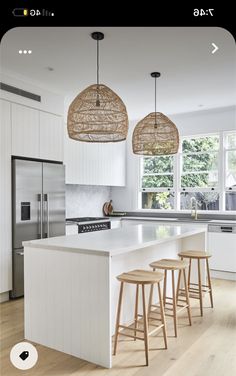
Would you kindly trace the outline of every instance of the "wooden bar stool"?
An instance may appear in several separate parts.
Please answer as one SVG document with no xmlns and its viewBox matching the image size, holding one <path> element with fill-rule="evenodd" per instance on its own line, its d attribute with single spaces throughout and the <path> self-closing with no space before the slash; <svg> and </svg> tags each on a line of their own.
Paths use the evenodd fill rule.
<svg viewBox="0 0 236 376">
<path fill-rule="evenodd" d="M 167 316 L 173 317 L 174 323 L 174 329 L 175 337 L 177 337 L 177 314 L 184 309 L 187 309 L 188 317 L 189 321 L 189 325 L 191 325 L 191 315 L 189 297 L 187 281 L 186 274 L 186 268 L 188 268 L 189 264 L 188 262 L 174 259 L 161 259 L 150 264 L 154 271 L 158 269 L 161 269 L 165 271 L 164 274 L 163 299 L 165 314 Z M 176 295 L 175 282 L 175 274 L 174 276 L 175 271 L 179 271 L 178 277 L 177 288 L 178 292 L 181 280 L 181 275 L 183 271 L 185 294 L 185 299 L 178 299 L 178 295 Z M 172 297 L 166 297 L 167 279 L 167 272 L 171 270 L 172 288 Z M 152 307 L 158 307 L 150 302 L 149 307 L 149 311 L 151 311 Z M 150 296 L 150 300 L 152 300 L 152 287 L 151 289 Z"/>
<path fill-rule="evenodd" d="M 206 251 L 195 251 L 189 250 L 191 251 L 183 251 L 178 254 L 181 258 L 182 261 L 184 258 L 188 258 L 190 261 L 189 265 L 188 282 L 188 286 L 191 298 L 199 299 L 200 303 L 200 308 L 201 316 L 203 316 L 203 300 L 202 293 L 209 293 L 210 295 L 211 306 L 213 309 L 213 301 L 212 288 L 210 274 L 209 264 L 208 260 L 211 256 L 210 254 L 205 252 Z M 198 283 L 192 283 L 191 280 L 191 270 L 192 260 L 195 260 L 193 259 L 197 260 L 198 274 Z M 201 266 L 200 262 L 201 260 L 205 260 L 206 261 L 207 273 L 207 279 L 208 283 L 207 285 L 203 284 L 202 285 L 201 272 Z M 180 294 L 182 293 L 182 289 L 178 289 L 180 290 Z"/>
<path fill-rule="evenodd" d="M 118 304 L 116 324 L 114 343 L 114 355 L 116 355 L 117 345 L 118 339 L 118 335 L 122 335 L 136 339 L 144 340 L 145 348 L 146 366 L 149 363 L 148 358 L 148 348 L 149 350 L 148 337 L 153 333 L 162 328 L 164 337 L 165 349 L 167 348 L 167 344 L 166 327 L 164 311 L 160 285 L 160 281 L 162 281 L 164 277 L 162 273 L 154 272 L 146 270 L 134 270 L 122 274 L 116 277 L 121 282 L 120 287 L 119 299 Z M 149 332 L 149 326 L 148 317 L 146 309 L 145 292 L 145 285 L 152 285 L 156 284 L 158 289 L 158 293 L 160 305 L 160 325 L 152 325 L 156 328 Z M 135 310 L 134 315 L 134 322 L 128 326 L 122 325 L 120 323 L 121 310 L 123 293 L 124 283 L 135 284 L 136 286 Z M 142 290 L 142 307 L 143 313 L 142 315 L 138 314 L 138 308 L 139 286 L 141 286 Z M 127 330 L 133 332 L 133 334 L 125 333 L 122 331 Z M 140 330 L 140 324 L 144 327 Z"/>
</svg>

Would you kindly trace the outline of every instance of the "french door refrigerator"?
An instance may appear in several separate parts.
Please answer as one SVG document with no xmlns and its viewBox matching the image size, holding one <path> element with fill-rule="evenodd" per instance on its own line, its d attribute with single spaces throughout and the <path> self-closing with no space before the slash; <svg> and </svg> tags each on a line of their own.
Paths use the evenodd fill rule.
<svg viewBox="0 0 236 376">
<path fill-rule="evenodd" d="M 10 295 L 13 299 L 24 295 L 24 252 L 22 242 L 28 240 L 38 239 L 57 236 L 65 234 L 65 167 L 63 164 L 13 158 L 12 161 L 12 212 L 13 256 L 13 289 Z"/>
</svg>

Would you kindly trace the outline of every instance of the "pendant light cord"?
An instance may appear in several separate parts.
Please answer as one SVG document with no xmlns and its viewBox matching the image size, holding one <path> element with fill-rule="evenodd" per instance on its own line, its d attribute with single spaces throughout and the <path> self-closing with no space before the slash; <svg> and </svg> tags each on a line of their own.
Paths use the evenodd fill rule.
<svg viewBox="0 0 236 376">
<path fill-rule="evenodd" d="M 155 122 L 154 127 L 157 128 L 157 121 L 156 106 L 156 76 L 155 79 Z"/>
<path fill-rule="evenodd" d="M 99 40 L 97 40 L 97 87 L 99 84 Z"/>
<path fill-rule="evenodd" d="M 99 92 L 99 41 L 97 38 L 97 94 L 96 103 L 96 107 L 100 107 Z"/>
</svg>

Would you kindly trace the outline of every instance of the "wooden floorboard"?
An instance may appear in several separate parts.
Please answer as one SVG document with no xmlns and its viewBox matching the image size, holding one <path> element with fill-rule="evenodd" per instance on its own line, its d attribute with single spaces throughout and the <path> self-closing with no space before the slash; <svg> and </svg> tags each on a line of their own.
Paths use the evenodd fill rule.
<svg viewBox="0 0 236 376">
<path fill-rule="evenodd" d="M 171 318 L 167 318 L 168 328 L 168 349 L 163 351 L 163 340 L 161 333 L 150 338 L 149 367 L 145 367 L 144 343 L 140 341 L 135 341 L 128 339 L 119 340 L 117 354 L 113 359 L 113 369 L 105 369 L 76 358 L 48 348 L 35 344 L 39 355 L 38 363 L 29 371 L 21 371 L 14 368 L 9 359 L 10 350 L 13 345 L 24 340 L 23 331 L 23 299 L 7 302 L 0 305 L 1 314 L 0 329 L 1 356 L 0 361 L 0 376 L 6 376 L 25 375 L 30 376 L 49 375 L 60 376 L 168 376 L 229 376 L 236 375 L 236 282 L 213 279 L 214 309 L 209 308 L 211 304 L 207 295 L 204 299 L 204 316 L 200 318 L 197 300 L 191 299 L 193 322 L 192 328 L 188 326 L 187 314 L 182 312 L 179 319 L 178 332 L 178 338 L 173 338 L 173 327 Z"/>
</svg>

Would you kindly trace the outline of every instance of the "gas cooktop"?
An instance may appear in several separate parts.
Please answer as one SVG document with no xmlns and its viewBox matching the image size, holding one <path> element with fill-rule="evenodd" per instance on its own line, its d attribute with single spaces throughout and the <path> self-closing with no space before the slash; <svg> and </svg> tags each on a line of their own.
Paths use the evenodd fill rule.
<svg viewBox="0 0 236 376">
<path fill-rule="evenodd" d="M 108 220 L 108 218 L 104 217 L 78 217 L 76 218 L 67 218 L 66 221 L 75 222 L 89 222 L 93 221 Z"/>
</svg>

